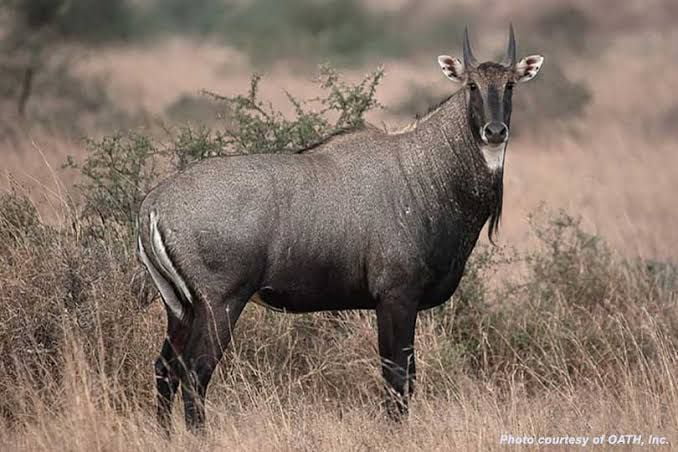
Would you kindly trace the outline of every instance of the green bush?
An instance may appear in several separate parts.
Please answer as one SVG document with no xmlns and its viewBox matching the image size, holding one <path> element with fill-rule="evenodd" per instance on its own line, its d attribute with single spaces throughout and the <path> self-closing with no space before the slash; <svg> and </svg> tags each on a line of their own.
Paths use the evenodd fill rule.
<svg viewBox="0 0 678 452">
<path fill-rule="evenodd" d="M 228 97 L 210 94 L 215 99 L 224 105 L 224 110 L 230 113 L 224 117 L 224 130 L 213 130 L 206 127 L 185 126 L 170 132 L 169 142 L 161 143 L 138 133 L 120 134 L 98 140 L 88 140 L 89 152 L 82 166 L 70 158 L 65 166 L 79 169 L 84 181 L 79 187 L 85 200 L 83 215 L 100 234 L 120 227 L 127 231 L 133 230 L 138 207 L 145 194 L 156 184 L 163 168 L 168 167 L 180 171 L 195 161 L 214 156 L 255 153 L 296 152 L 342 131 L 362 127 L 365 113 L 378 106 L 376 99 L 376 89 L 384 73 L 381 68 L 365 76 L 363 80 L 355 84 L 344 83 L 336 71 L 326 66 L 321 68 L 318 84 L 326 91 L 324 96 L 311 99 L 298 99 L 288 93 L 288 98 L 295 110 L 295 118 L 289 119 L 259 97 L 260 76 L 253 75 L 249 92 L 243 95 Z"/>
<path fill-rule="evenodd" d="M 78 186 L 84 198 L 82 216 L 103 233 L 106 230 L 114 230 L 121 225 L 131 231 L 136 219 L 136 213 L 144 196 L 156 183 L 159 175 L 156 157 L 159 153 L 158 148 L 148 137 L 135 133 L 124 135 L 120 134 L 97 140 L 88 139 L 89 153 L 84 163 L 80 165 L 69 157 L 64 167 L 79 169 L 84 181 Z"/>
<path fill-rule="evenodd" d="M 334 134 L 362 127 L 365 113 L 379 106 L 376 100 L 376 89 L 383 76 L 383 70 L 379 69 L 365 76 L 363 80 L 354 85 L 348 84 L 341 80 L 338 72 L 328 66 L 322 66 L 317 82 L 326 91 L 323 97 L 301 100 L 287 93 L 288 99 L 294 108 L 295 115 L 294 119 L 288 119 L 269 104 L 258 98 L 258 89 L 261 78 L 257 75 L 253 76 L 248 94 L 231 97 L 215 96 L 230 105 L 230 123 L 220 137 L 229 152 L 238 154 L 261 153 L 294 152 L 313 145 Z"/>
</svg>

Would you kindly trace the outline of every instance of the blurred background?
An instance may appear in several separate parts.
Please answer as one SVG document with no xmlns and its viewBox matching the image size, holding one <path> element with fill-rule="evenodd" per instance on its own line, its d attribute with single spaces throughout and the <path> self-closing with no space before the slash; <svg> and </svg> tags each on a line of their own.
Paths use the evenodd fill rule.
<svg viewBox="0 0 678 452">
<path fill-rule="evenodd" d="M 516 27 L 519 57 L 538 52 L 547 58 L 538 78 L 515 91 L 512 138 L 505 170 L 505 205 L 501 243 L 518 247 L 529 246 L 528 216 L 543 205 L 581 217 L 583 228 L 602 236 L 624 254 L 673 261 L 678 253 L 678 212 L 675 195 L 678 184 L 677 128 L 678 2 L 667 0 L 637 1 L 591 1 L 380 0 L 106 0 L 4 0 L 0 8 L 0 187 L 8 188 L 11 177 L 30 189 L 35 203 L 48 212 L 51 194 L 72 186 L 78 177 L 61 167 L 67 156 L 84 157 L 86 137 L 103 137 L 121 130 L 141 130 L 152 135 L 186 124 L 222 127 L 228 119 L 202 89 L 228 96 L 248 91 L 251 73 L 262 73 L 261 96 L 286 114 L 295 112 L 285 92 L 306 98 L 316 95 L 320 87 L 312 82 L 321 63 L 331 63 L 347 80 L 357 80 L 381 65 L 386 71 L 376 95 L 382 107 L 368 113 L 368 121 L 392 131 L 403 126 L 458 88 L 442 75 L 435 60 L 438 54 L 459 55 L 463 26 L 469 25 L 475 53 L 482 61 L 499 57 L 504 50 L 509 22 Z"/>
</svg>

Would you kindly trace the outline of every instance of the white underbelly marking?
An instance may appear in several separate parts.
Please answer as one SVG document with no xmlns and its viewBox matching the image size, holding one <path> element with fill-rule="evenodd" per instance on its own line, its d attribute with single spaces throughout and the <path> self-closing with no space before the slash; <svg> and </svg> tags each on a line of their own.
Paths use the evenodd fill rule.
<svg viewBox="0 0 678 452">
<path fill-rule="evenodd" d="M 255 293 L 250 299 L 250 301 L 255 303 L 268 309 L 278 312 L 282 312 L 285 310 L 270 305 L 264 302 L 262 298 L 260 297 L 259 293 Z"/>
</svg>

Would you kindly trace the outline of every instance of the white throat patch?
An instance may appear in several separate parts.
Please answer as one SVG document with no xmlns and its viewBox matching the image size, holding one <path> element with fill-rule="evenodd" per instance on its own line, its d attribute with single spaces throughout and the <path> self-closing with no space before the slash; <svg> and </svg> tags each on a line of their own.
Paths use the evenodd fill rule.
<svg viewBox="0 0 678 452">
<path fill-rule="evenodd" d="M 506 146 L 506 142 L 502 143 L 503 144 L 495 145 L 485 144 L 481 146 L 481 150 L 484 158 L 489 169 L 493 172 L 498 170 L 502 168 L 504 163 L 505 150 Z"/>
</svg>

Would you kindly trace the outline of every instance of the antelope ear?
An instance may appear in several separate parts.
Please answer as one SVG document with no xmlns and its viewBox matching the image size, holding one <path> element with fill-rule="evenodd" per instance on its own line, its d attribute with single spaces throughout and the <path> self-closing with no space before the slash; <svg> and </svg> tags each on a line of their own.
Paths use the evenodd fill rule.
<svg viewBox="0 0 678 452">
<path fill-rule="evenodd" d="M 453 58 L 449 56 L 445 55 L 438 56 L 438 62 L 444 74 L 451 80 L 456 82 L 463 83 L 465 76 L 465 71 L 464 64 L 457 58 Z"/>
<path fill-rule="evenodd" d="M 540 55 L 531 55 L 522 59 L 517 63 L 515 67 L 516 81 L 519 83 L 526 82 L 534 78 L 538 73 L 544 61 L 544 57 Z"/>
</svg>

